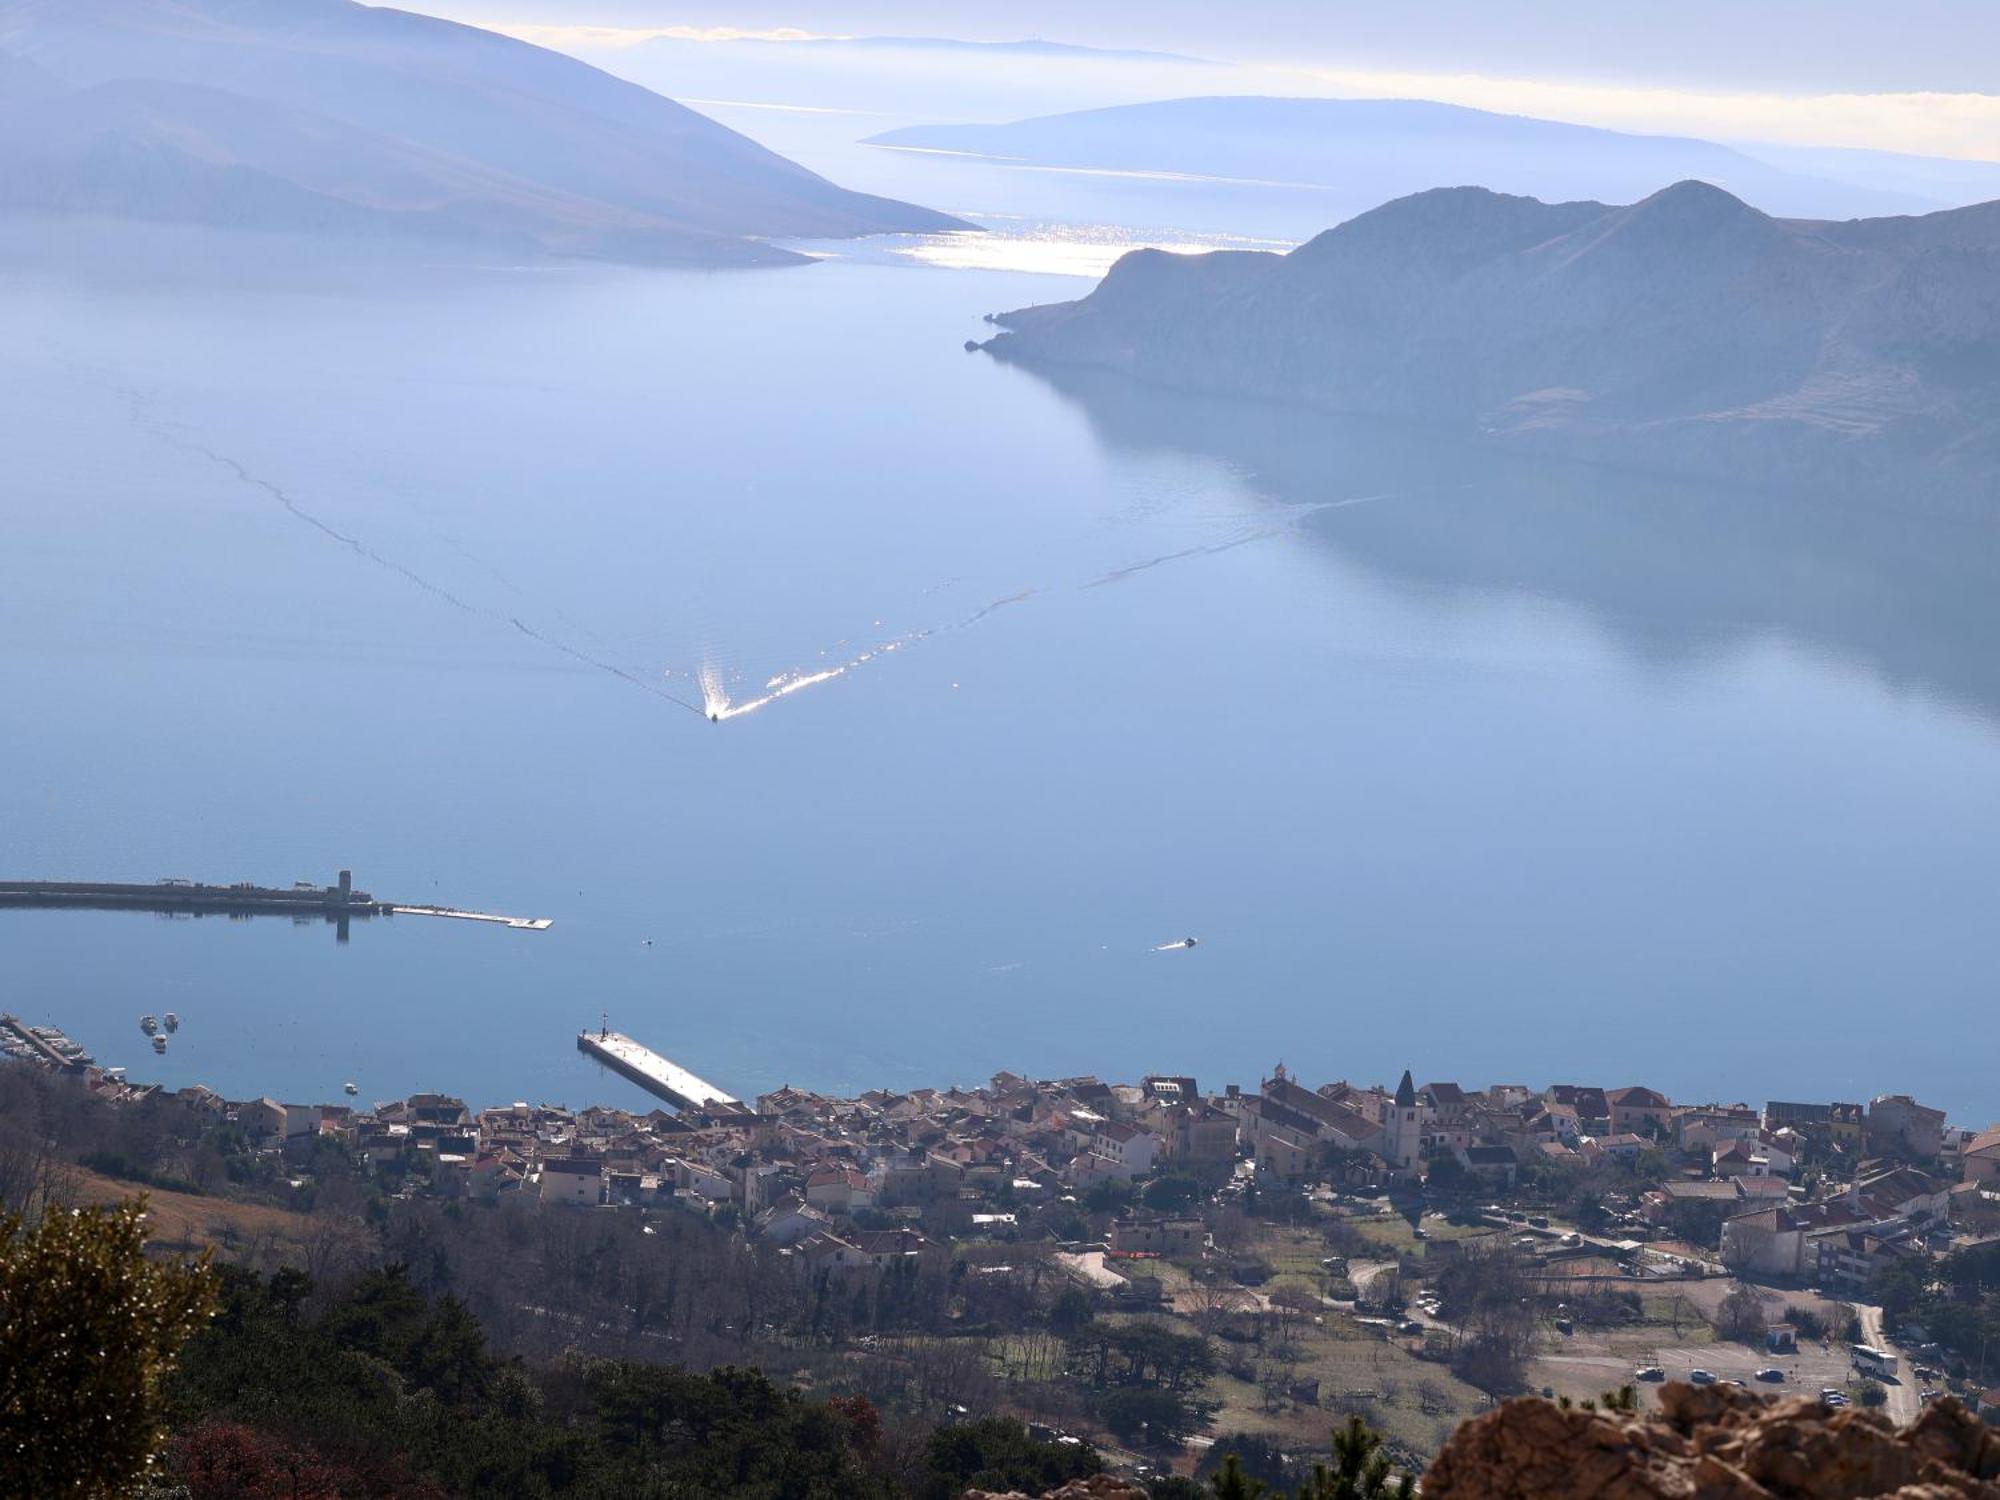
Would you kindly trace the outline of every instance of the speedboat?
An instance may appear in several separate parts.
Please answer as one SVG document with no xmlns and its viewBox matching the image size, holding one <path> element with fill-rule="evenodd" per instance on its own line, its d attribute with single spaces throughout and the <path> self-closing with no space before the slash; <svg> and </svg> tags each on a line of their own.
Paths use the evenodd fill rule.
<svg viewBox="0 0 2000 1500">
<path fill-rule="evenodd" d="M 158 1022 L 154 1016 L 148 1014 L 142 1016 L 139 1021 L 140 1028 L 146 1035 L 151 1036 L 155 1034 L 158 1028 Z"/>
<path fill-rule="evenodd" d="M 163 1023 L 165 1031 L 171 1034 L 177 1031 L 180 1023 L 177 1014 L 168 1011 L 164 1017 Z"/>
</svg>

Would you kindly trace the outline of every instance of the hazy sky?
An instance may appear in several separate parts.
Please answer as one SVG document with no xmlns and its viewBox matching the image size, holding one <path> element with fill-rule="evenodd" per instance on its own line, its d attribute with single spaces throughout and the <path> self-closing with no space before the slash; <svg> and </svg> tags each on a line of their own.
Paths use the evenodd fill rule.
<svg viewBox="0 0 2000 1500">
<path fill-rule="evenodd" d="M 927 0 L 402 0 L 409 7 L 514 31 L 549 45 L 578 45 L 587 26 L 643 35 L 646 29 L 796 30 L 818 35 L 915 34 L 980 39 L 1039 37 L 1101 46 L 1156 49 L 1315 70 L 1289 91 L 1424 97 L 1621 128 L 1809 145 L 1840 145 L 1999 159 L 2000 155 L 2000 0 L 1595 0 L 1238 0 L 1010 0 L 1005 4 Z M 1257 91 L 1288 91 L 1282 76 Z"/>
<path fill-rule="evenodd" d="M 1511 0 L 1235 0 L 1008 0 L 1005 4 L 929 0 L 419 0 L 411 8 L 502 21 L 640 26 L 791 27 L 832 34 L 899 32 L 997 39 L 1034 35 L 1100 45 L 1175 49 L 1249 60 L 1300 59 L 1428 71 L 1522 74 L 1575 79 L 1814 91 L 1980 91 L 1995 88 L 2000 44 L 2000 6 L 1989 0 Z"/>
</svg>

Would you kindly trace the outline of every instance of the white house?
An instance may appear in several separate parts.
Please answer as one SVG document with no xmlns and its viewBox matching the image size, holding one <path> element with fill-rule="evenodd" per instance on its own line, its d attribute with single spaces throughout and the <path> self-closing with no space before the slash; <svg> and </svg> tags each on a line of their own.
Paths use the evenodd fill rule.
<svg viewBox="0 0 2000 1500">
<path fill-rule="evenodd" d="M 1721 1257 L 1724 1265 L 1739 1273 L 1788 1278 L 1802 1275 L 1806 1268 L 1806 1242 L 1808 1225 L 1783 1207 L 1775 1205 L 1732 1217 L 1723 1222 L 1721 1238 Z"/>
<path fill-rule="evenodd" d="M 759 1235 L 779 1245 L 795 1244 L 813 1235 L 830 1231 L 831 1221 L 825 1213 L 807 1205 L 795 1195 L 787 1195 L 757 1218 L 754 1224 Z"/>
<path fill-rule="evenodd" d="M 593 1206 L 602 1202 L 602 1164 L 593 1158 L 549 1158 L 541 1162 L 539 1198 L 542 1203 Z"/>
<path fill-rule="evenodd" d="M 698 1162 L 689 1161 L 683 1158 L 670 1158 L 667 1164 L 671 1167 L 676 1187 L 710 1202 L 729 1202 L 736 1196 L 734 1180 L 725 1172 Z"/>
<path fill-rule="evenodd" d="M 1127 1124 L 1107 1123 L 1097 1129 L 1091 1143 L 1091 1150 L 1118 1163 L 1134 1176 L 1151 1173 L 1160 1145 L 1159 1138 L 1150 1132 Z"/>
</svg>

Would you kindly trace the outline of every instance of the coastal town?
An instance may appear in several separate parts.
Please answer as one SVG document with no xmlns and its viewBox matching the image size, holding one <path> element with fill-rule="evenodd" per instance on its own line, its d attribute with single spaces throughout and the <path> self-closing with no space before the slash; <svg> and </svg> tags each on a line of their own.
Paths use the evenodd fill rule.
<svg viewBox="0 0 2000 1500">
<path fill-rule="evenodd" d="M 943 1265 L 1002 1279 L 1032 1261 L 1116 1316 L 1150 1314 L 1202 1328 L 1297 1315 L 1371 1337 L 1415 1361 L 1460 1349 L 1471 1320 L 1446 1289 L 1451 1267 L 1501 1251 L 1526 1274 L 1540 1311 L 1510 1378 L 1580 1392 L 1627 1379 L 1728 1379 L 1719 1355 L 1681 1337 L 1682 1304 L 1720 1330 L 1730 1289 L 1752 1287 L 1762 1378 L 1808 1379 L 1801 1348 L 1819 1342 L 1811 1385 L 1836 1404 L 1881 1393 L 1890 1414 L 1909 1420 L 1950 1382 L 1975 1410 L 2000 1415 L 1999 1351 L 1960 1347 L 1891 1308 L 1900 1365 L 1879 1302 L 1890 1283 L 1929 1285 L 1937 1265 L 2000 1248 L 2000 1125 L 1975 1130 L 1903 1093 L 1856 1101 L 1686 1102 L 1646 1086 L 1419 1083 L 1411 1070 L 1390 1085 L 1308 1081 L 1281 1063 L 1251 1086 L 1150 1073 L 1133 1082 L 998 1073 L 982 1086 L 873 1091 L 842 1099 L 790 1084 L 741 1102 L 713 1090 L 685 1110 L 513 1103 L 481 1109 L 435 1092 L 372 1105 L 227 1098 L 201 1085 L 167 1092 L 99 1066 L 58 1031 L 4 1019 L 0 1043 L 20 1064 L 64 1075 L 97 1098 L 225 1129 L 294 1187 L 337 1160 L 402 1202 L 513 1205 L 530 1213 L 625 1215 L 651 1226 L 689 1215 L 787 1263 L 807 1283 L 860 1283 Z M 1295 1347 L 1279 1379 L 1265 1363 L 1239 1373 L 1272 1418 L 1322 1400 Z M 1669 1298 L 1676 1337 L 1640 1325 L 1663 1322 Z M 1596 1329 L 1610 1297 L 1629 1309 Z M 1378 1355 L 1365 1392 L 1387 1387 Z M 1490 1385 L 1460 1363 L 1460 1387 Z M 1344 1252 L 1298 1259 L 1298 1245 Z"/>
</svg>

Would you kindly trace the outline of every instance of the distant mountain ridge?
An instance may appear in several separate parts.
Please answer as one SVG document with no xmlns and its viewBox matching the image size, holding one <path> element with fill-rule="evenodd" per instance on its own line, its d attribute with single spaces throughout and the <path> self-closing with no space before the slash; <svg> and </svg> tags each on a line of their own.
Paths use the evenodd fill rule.
<svg viewBox="0 0 2000 1500">
<path fill-rule="evenodd" d="M 1830 222 L 1773 219 L 1714 186 L 1689 180 L 1621 208 L 1590 202 L 1547 203 L 1473 188 L 1439 189 L 1397 200 L 1330 230 L 1285 256 L 1240 252 L 1188 258 L 1147 250 L 1125 257 L 1086 299 L 997 315 L 1006 331 L 986 347 L 1020 363 L 1096 366 L 1176 387 L 1426 421 L 1519 447 L 1754 484 L 1804 485 L 1860 494 L 1916 492 L 1964 504 L 1985 501 L 2000 470 L 2000 202 L 1916 217 Z"/>
<path fill-rule="evenodd" d="M 1813 168 L 1782 168 L 1730 146 L 1691 137 L 1638 134 L 1416 99 L 1354 99 L 1215 94 L 1036 117 L 1005 124 L 943 124 L 899 128 L 871 136 L 869 145 L 962 152 L 1029 165 L 1078 169 L 1161 173 L 1325 189 L 1332 197 L 1330 219 L 1429 187 L 1473 184 L 1550 201 L 1575 198 L 1629 202 L 1674 181 L 1693 178 L 1717 184 L 1768 212 L 1789 216 L 1846 217 L 1920 211 L 1953 201 L 1837 177 L 1838 153 L 1822 155 Z"/>
<path fill-rule="evenodd" d="M 955 228 L 956 221 L 922 208 L 844 190 L 685 107 L 551 51 L 451 22 L 339 0 L 0 0 L 0 207 L 13 212 L 75 213 L 264 229 L 438 239 L 515 254 L 573 255 L 646 262 L 755 265 L 802 260 L 764 239 Z"/>
</svg>

